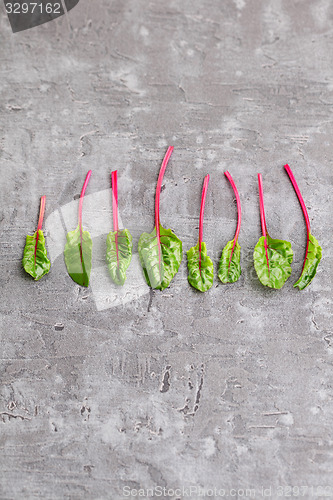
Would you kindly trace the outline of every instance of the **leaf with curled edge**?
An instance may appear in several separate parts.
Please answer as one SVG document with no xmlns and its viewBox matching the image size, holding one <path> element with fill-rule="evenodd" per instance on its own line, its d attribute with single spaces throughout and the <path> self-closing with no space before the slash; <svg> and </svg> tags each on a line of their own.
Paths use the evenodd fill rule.
<svg viewBox="0 0 333 500">
<path fill-rule="evenodd" d="M 261 283 L 265 286 L 276 289 L 280 289 L 289 277 L 291 273 L 291 265 L 293 258 L 293 253 L 290 242 L 283 240 L 273 239 L 266 233 L 266 237 L 262 236 L 255 247 L 253 256 L 255 269 Z M 265 237 L 266 239 L 266 247 L 265 244 Z"/>
<path fill-rule="evenodd" d="M 218 276 L 222 283 L 232 283 L 237 282 L 241 274 L 240 256 L 241 248 L 238 242 L 234 240 L 229 241 L 223 249 L 221 258 L 219 264 Z"/>
<path fill-rule="evenodd" d="M 156 231 L 156 227 L 151 233 L 142 233 L 139 240 L 138 247 L 139 255 L 144 274 L 147 284 L 153 288 L 162 290 L 169 286 L 172 279 L 178 271 L 182 258 L 182 241 L 169 229 L 165 229 L 160 223 L 160 241 L 161 255 L 159 255 L 158 243 Z"/>
<path fill-rule="evenodd" d="M 197 245 L 191 248 L 187 251 L 188 267 L 188 280 L 191 285 L 199 291 L 204 292 L 208 290 L 212 287 L 213 283 L 214 273 L 214 268 L 213 263 L 211 259 L 207 254 L 207 250 L 205 242 L 201 242 L 201 259 L 200 261 L 199 241 Z"/>
<path fill-rule="evenodd" d="M 305 203 L 295 178 L 290 167 L 287 163 L 284 167 L 293 185 L 302 209 L 307 231 L 307 242 L 303 265 L 301 276 L 299 278 L 293 286 L 297 287 L 301 290 L 305 289 L 311 282 L 316 274 L 318 266 L 322 257 L 322 249 L 316 239 L 311 233 L 310 221 Z"/>
<path fill-rule="evenodd" d="M 81 286 L 88 287 L 92 265 L 92 240 L 88 231 L 84 231 L 80 232 L 80 225 L 75 230 L 67 233 L 67 242 L 65 246 L 64 253 L 65 262 L 68 273 L 73 280 Z"/>
<path fill-rule="evenodd" d="M 293 286 L 299 288 L 299 290 L 302 290 L 308 286 L 316 275 L 317 269 L 318 266 L 322 257 L 322 249 L 319 244 L 315 237 L 310 233 L 308 236 L 308 242 L 307 253 L 302 272 L 300 277 L 297 281 Z"/>
<path fill-rule="evenodd" d="M 49 260 L 47 257 L 47 253 L 43 231 L 40 229 L 35 232 L 33 236 L 29 235 L 26 236 L 26 242 L 22 262 L 23 267 L 27 273 L 31 275 L 36 281 L 40 279 L 49 272 L 51 265 Z"/>
<path fill-rule="evenodd" d="M 124 229 L 108 233 L 106 242 L 107 246 L 106 258 L 110 276 L 114 283 L 121 286 L 126 282 L 126 272 L 130 264 L 132 256 L 132 237 L 130 233 L 127 229 Z"/>
</svg>

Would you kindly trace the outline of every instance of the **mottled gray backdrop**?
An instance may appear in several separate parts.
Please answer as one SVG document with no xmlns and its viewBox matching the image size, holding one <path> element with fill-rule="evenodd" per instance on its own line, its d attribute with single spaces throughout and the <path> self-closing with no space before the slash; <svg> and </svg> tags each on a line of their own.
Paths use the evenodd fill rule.
<svg viewBox="0 0 333 500">
<path fill-rule="evenodd" d="M 330 247 L 333 113 L 333 3 L 329 0 L 82 0 L 67 16 L 19 34 L 13 34 L 2 3 L 0 9 L 1 112 L 0 116 L 1 198 L 1 397 L 0 401 L 1 499 L 126 499 L 126 488 L 181 487 L 256 489 L 256 498 L 263 498 L 259 489 L 272 487 L 272 498 L 278 498 L 278 487 L 309 486 L 303 497 L 317 496 L 319 486 L 333 489 L 333 338 L 331 318 L 332 251 Z M 150 292 L 148 287 L 129 301 L 110 307 L 98 308 L 93 287 L 82 289 L 68 277 L 61 253 L 53 260 L 50 274 L 36 283 L 20 268 L 25 236 L 36 228 L 40 195 L 47 195 L 46 218 L 77 197 L 88 169 L 94 171 L 86 194 L 94 195 L 110 187 L 110 170 L 118 168 L 119 202 L 123 224 L 132 231 L 135 251 L 140 233 L 154 226 L 154 192 L 161 160 L 169 144 L 176 146 L 166 173 L 161 200 L 161 221 L 183 240 L 184 252 L 196 243 L 202 181 L 207 171 L 212 175 L 207 198 L 204 238 L 215 262 L 236 228 L 236 209 L 233 193 L 222 173 L 228 168 L 238 185 L 243 205 L 243 222 L 239 240 L 242 247 L 242 276 L 237 284 L 225 286 L 218 282 L 204 295 L 187 285 L 185 253 L 179 273 L 168 290 Z M 255 276 L 251 255 L 260 235 L 257 172 L 263 173 L 267 223 L 270 235 L 292 241 L 295 256 L 292 275 L 281 292 L 264 288 Z M 323 247 L 323 258 L 315 281 L 303 293 L 292 287 L 301 270 L 306 234 L 301 208 L 282 165 L 290 163 L 308 206 L 313 232 Z M 103 250 L 94 254 L 94 272 L 105 269 Z M 94 240 L 94 248 L 103 248 L 107 230 Z M 56 243 L 51 237 L 52 228 L 45 231 L 49 252 Z"/>
</svg>

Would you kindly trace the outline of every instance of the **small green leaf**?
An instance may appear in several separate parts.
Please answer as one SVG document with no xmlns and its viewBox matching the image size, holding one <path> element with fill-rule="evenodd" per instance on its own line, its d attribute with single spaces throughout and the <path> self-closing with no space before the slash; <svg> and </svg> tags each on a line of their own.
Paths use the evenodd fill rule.
<svg viewBox="0 0 333 500">
<path fill-rule="evenodd" d="M 123 229 L 109 233 L 107 237 L 107 249 L 106 258 L 111 279 L 118 285 L 124 285 L 126 278 L 126 271 L 130 264 L 132 256 L 132 237 L 130 233 L 127 229 Z M 117 242 L 116 239 L 116 234 L 117 236 Z M 117 248 L 118 250 L 118 256 L 117 253 Z"/>
<path fill-rule="evenodd" d="M 322 249 L 319 244 L 315 237 L 310 233 L 309 238 L 308 250 L 301 276 L 298 280 L 293 286 L 298 287 L 301 291 L 305 288 L 310 284 L 316 273 L 319 264 L 322 257 Z"/>
<path fill-rule="evenodd" d="M 48 273 L 51 265 L 49 260 L 47 257 L 47 253 L 45 245 L 45 240 L 42 229 L 37 230 L 33 236 L 27 235 L 26 240 L 23 257 L 22 264 L 26 272 L 32 276 L 36 280 L 38 280 Z"/>
<path fill-rule="evenodd" d="M 189 274 L 188 276 L 188 280 L 191 285 L 199 291 L 204 292 L 211 288 L 213 284 L 214 270 L 213 262 L 207 254 L 206 244 L 203 241 L 201 244 L 201 268 L 199 265 L 199 243 L 194 247 L 187 251 L 188 267 Z"/>
<path fill-rule="evenodd" d="M 262 236 L 255 247 L 253 256 L 255 269 L 259 279 L 262 284 L 271 288 L 280 289 L 289 277 L 291 273 L 291 265 L 293 258 L 293 252 L 291 247 L 291 243 L 283 240 L 273 239 L 267 234 L 266 236 L 267 242 L 267 254 L 266 256 L 265 241 L 265 237 Z"/>
<path fill-rule="evenodd" d="M 169 229 L 165 229 L 161 224 L 160 227 L 161 260 L 159 258 L 159 252 L 156 231 L 156 226 L 152 233 L 143 233 L 140 237 L 138 244 L 139 255 L 145 278 L 150 287 L 162 290 L 169 286 L 170 282 L 178 271 L 182 258 L 182 241 Z"/>
<path fill-rule="evenodd" d="M 68 273 L 75 282 L 82 286 L 88 287 L 92 264 L 92 240 L 88 231 L 82 231 L 82 237 L 80 231 L 80 225 L 73 231 L 67 233 L 67 242 L 64 251 L 64 257 Z"/>
<path fill-rule="evenodd" d="M 240 257 L 240 252 L 241 248 L 238 241 L 232 240 L 227 243 L 222 252 L 221 258 L 219 263 L 219 267 L 218 276 L 222 283 L 232 283 L 236 282 L 239 278 L 241 274 Z"/>
</svg>

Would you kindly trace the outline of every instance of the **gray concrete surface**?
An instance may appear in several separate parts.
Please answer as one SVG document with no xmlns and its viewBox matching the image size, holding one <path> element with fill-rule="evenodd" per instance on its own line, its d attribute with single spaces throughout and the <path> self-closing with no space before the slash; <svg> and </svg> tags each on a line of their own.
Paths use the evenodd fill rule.
<svg viewBox="0 0 333 500">
<path fill-rule="evenodd" d="M 331 215 L 333 91 L 333 4 L 328 0 L 168 0 L 81 0 L 68 17 L 13 35 L 2 4 L 0 10 L 1 112 L 0 116 L 1 196 L 1 398 L 0 403 L 1 499 L 126 499 L 126 488 L 191 487 L 230 489 L 255 488 L 255 498 L 262 498 L 261 488 L 272 488 L 271 497 L 288 496 L 287 486 L 304 487 L 303 498 L 319 497 L 317 487 L 333 488 L 333 339 L 331 317 Z M 227 169 L 232 173 L 241 193 L 244 215 L 240 238 L 243 274 L 239 282 L 229 287 L 217 283 L 204 295 L 195 292 L 186 282 L 186 258 L 169 290 L 145 292 L 129 302 L 99 311 L 92 288 L 82 290 L 67 275 L 61 254 L 54 260 L 50 274 L 36 284 L 20 269 L 25 235 L 36 227 L 40 195 L 47 195 L 46 217 L 75 199 L 88 169 L 94 170 L 87 193 L 96 194 L 108 188 L 111 169 L 118 168 L 122 222 L 133 232 L 135 247 L 141 231 L 153 229 L 154 191 L 160 163 L 169 143 L 176 147 L 166 173 L 161 202 L 162 224 L 173 229 L 187 248 L 196 243 L 201 186 L 207 171 L 212 178 L 207 199 L 204 238 L 215 261 L 235 230 L 236 212 L 232 192 L 222 173 Z M 295 257 L 292 276 L 281 292 L 263 288 L 255 276 L 251 256 L 260 233 L 256 172 L 263 173 L 267 222 L 271 235 L 292 241 Z M 287 162 L 292 166 L 309 209 L 313 232 L 322 245 L 324 255 L 315 281 L 302 293 L 292 287 L 301 270 L 305 241 L 305 227 L 298 201 L 282 165 Z M 103 267 L 103 255 L 94 255 L 94 269 Z"/>
</svg>

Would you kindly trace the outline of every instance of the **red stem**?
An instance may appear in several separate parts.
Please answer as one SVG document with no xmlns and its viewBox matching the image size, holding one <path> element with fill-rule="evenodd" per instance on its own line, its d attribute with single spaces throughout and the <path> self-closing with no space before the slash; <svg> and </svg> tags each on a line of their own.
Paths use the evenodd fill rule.
<svg viewBox="0 0 333 500">
<path fill-rule="evenodd" d="M 118 200 L 117 179 L 117 169 L 116 171 L 112 171 L 111 175 L 112 183 L 112 200 L 113 222 L 113 227 L 115 234 L 115 241 L 116 249 L 117 263 L 118 269 L 119 267 L 119 260 L 118 239 L 118 232 L 119 228 L 118 223 Z"/>
<path fill-rule="evenodd" d="M 307 232 L 307 243 L 304 261 L 302 271 L 303 271 L 307 259 L 309 244 L 309 238 L 311 231 L 310 226 L 310 222 L 308 214 L 307 209 L 300 191 L 294 176 L 288 164 L 287 163 L 284 167 L 292 183 L 296 193 L 301 206 L 306 224 Z"/>
<path fill-rule="evenodd" d="M 209 180 L 209 175 L 208 173 L 204 179 L 204 180 L 202 192 L 201 203 L 200 211 L 199 226 L 199 241 L 198 239 L 199 247 L 199 269 L 201 275 L 201 247 L 203 236 L 203 225 L 204 213 L 205 203 L 207 191 Z"/>
<path fill-rule="evenodd" d="M 267 229 L 265 217 L 264 204 L 263 193 L 262 180 L 262 176 L 259 172 L 258 175 L 259 190 L 260 210 L 260 215 L 261 221 L 262 233 L 264 237 L 264 242 L 268 271 L 270 274 L 269 264 L 268 253 L 266 235 L 267 237 Z"/>
<path fill-rule="evenodd" d="M 83 185 L 80 197 L 79 204 L 79 223 L 81 238 L 82 236 L 82 214 L 83 200 L 85 193 L 92 171 L 91 170 L 87 173 L 85 181 Z"/>
<path fill-rule="evenodd" d="M 39 238 L 39 230 L 41 230 L 44 216 L 46 200 L 46 196 L 44 194 L 41 198 L 40 207 L 39 218 L 38 222 L 36 240 L 35 244 L 34 257 L 34 264 L 36 267 L 36 259 L 37 249 Z"/>
<path fill-rule="evenodd" d="M 161 258 L 160 237 L 160 218 L 159 214 L 160 204 L 160 195 L 162 183 L 164 175 L 167 165 L 172 153 L 174 148 L 173 146 L 169 146 L 166 153 L 162 163 L 159 175 L 156 189 L 155 204 L 155 222 L 157 241 L 159 252 L 159 265 L 161 271 Z"/>
</svg>

